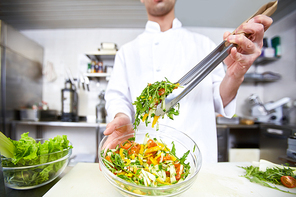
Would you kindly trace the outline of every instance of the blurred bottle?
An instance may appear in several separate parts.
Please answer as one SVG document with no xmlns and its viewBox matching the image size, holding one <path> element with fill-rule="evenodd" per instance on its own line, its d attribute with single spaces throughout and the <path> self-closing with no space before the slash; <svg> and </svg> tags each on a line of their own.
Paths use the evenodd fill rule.
<svg viewBox="0 0 296 197">
<path fill-rule="evenodd" d="M 91 73 L 95 73 L 95 68 L 96 62 L 95 61 L 91 61 Z"/>
<path fill-rule="evenodd" d="M 94 67 L 95 71 L 95 73 L 98 73 L 99 71 L 99 62 L 97 60 L 96 63 Z"/>
<path fill-rule="evenodd" d="M 98 63 L 98 73 L 103 73 L 103 63 L 104 62 L 100 61 Z"/>
<path fill-rule="evenodd" d="M 276 36 L 272 38 L 271 41 L 272 46 L 275 50 L 275 57 L 281 57 L 282 53 L 281 55 L 281 44 L 280 37 L 278 36 Z"/>
<path fill-rule="evenodd" d="M 91 73 L 91 63 L 88 63 L 87 72 L 87 73 Z"/>
<path fill-rule="evenodd" d="M 263 57 L 273 57 L 275 56 L 275 52 L 274 48 L 270 47 L 270 43 L 268 43 L 268 39 L 267 38 L 263 38 L 263 43 L 262 52 L 260 56 Z"/>
<path fill-rule="evenodd" d="M 106 123 L 106 118 L 107 112 L 106 114 L 105 106 L 106 102 L 104 98 L 105 94 L 105 93 L 104 89 L 99 95 L 100 102 L 99 103 L 96 107 L 96 122 L 99 123 Z"/>
</svg>

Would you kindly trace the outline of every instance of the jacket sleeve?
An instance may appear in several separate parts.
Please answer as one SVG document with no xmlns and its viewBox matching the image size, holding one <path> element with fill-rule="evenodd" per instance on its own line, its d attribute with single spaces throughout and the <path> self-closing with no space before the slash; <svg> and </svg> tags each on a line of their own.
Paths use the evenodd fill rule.
<svg viewBox="0 0 296 197">
<path fill-rule="evenodd" d="M 112 121 L 117 113 L 124 113 L 129 116 L 130 120 L 133 121 L 135 112 L 133 107 L 132 102 L 129 86 L 127 78 L 126 67 L 124 56 L 123 46 L 122 49 L 120 49 L 116 55 L 112 74 L 107 87 L 105 96 L 106 104 L 107 117 L 108 117 L 107 121 L 109 122 Z"/>
</svg>

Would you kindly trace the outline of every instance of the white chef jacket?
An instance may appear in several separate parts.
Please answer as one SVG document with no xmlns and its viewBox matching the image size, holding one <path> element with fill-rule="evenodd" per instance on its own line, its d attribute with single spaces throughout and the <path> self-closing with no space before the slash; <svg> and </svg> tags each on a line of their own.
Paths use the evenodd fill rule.
<svg viewBox="0 0 296 197">
<path fill-rule="evenodd" d="M 118 52 L 115 59 L 113 72 L 106 90 L 106 108 L 109 121 L 111 121 L 117 113 L 122 112 L 128 115 L 133 122 L 135 113 L 135 108 L 132 104 L 141 93 L 148 83 L 152 83 L 163 80 L 166 78 L 172 82 L 176 82 L 193 67 L 198 63 L 216 47 L 214 43 L 207 37 L 196 33 L 191 32 L 183 28 L 181 22 L 175 18 L 171 29 L 161 33 L 160 27 L 157 22 L 148 21 L 146 25 L 145 31 L 132 41 L 122 46 Z M 215 112 L 227 117 L 233 116 L 236 104 L 235 99 L 223 109 L 222 101 L 219 91 L 219 85 L 225 74 L 222 64 L 217 67 L 197 86 L 180 101 L 180 115 L 174 116 L 174 120 L 170 120 L 169 118 L 159 119 L 159 123 L 167 125 L 186 133 L 196 142 L 202 154 L 203 163 L 210 163 L 217 162 L 217 140 L 215 116 Z"/>
</svg>

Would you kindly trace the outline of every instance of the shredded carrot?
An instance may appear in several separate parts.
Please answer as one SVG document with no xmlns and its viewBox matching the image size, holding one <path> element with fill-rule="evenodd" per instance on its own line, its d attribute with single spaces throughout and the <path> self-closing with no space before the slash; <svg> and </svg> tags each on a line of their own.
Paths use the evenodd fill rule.
<svg viewBox="0 0 296 197">
<path fill-rule="evenodd" d="M 152 128 L 154 128 L 154 126 L 157 122 L 160 116 L 154 116 L 154 118 L 152 124 Z"/>
<path fill-rule="evenodd" d="M 143 123 L 144 122 L 148 115 L 149 114 L 145 114 L 142 119 Z"/>
</svg>

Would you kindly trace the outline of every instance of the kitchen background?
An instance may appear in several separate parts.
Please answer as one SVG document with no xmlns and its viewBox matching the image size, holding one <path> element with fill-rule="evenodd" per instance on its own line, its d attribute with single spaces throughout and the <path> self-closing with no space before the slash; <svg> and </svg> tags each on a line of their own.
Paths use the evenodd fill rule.
<svg viewBox="0 0 296 197">
<path fill-rule="evenodd" d="M 66 71 L 70 70 L 74 78 L 79 78 L 83 74 L 87 72 L 87 64 L 91 62 L 85 53 L 98 50 L 103 42 L 110 42 L 115 43 L 119 49 L 123 45 L 132 40 L 144 30 L 144 24 L 142 27 L 132 28 L 99 28 L 43 29 L 34 29 L 20 30 L 21 33 L 36 42 L 44 48 L 43 65 L 43 70 L 51 67 L 57 76 L 48 80 L 44 72 L 42 88 L 42 100 L 48 103 L 49 109 L 61 111 L 61 91 L 64 87 L 65 80 L 67 77 Z M 276 36 L 280 36 L 282 55 L 278 60 L 262 65 L 253 65 L 248 73 L 262 73 L 270 71 L 281 75 L 281 79 L 277 81 L 268 83 L 253 82 L 243 83 L 239 90 L 237 101 L 237 109 L 236 114 L 241 117 L 246 117 L 250 116 L 250 103 L 248 98 L 252 94 L 257 94 L 263 103 L 275 101 L 287 96 L 293 100 L 289 104 L 289 117 L 290 123 L 296 124 L 296 112 L 293 108 L 296 104 L 296 19 L 296 9 L 289 14 L 274 23 L 266 33 L 265 37 L 270 39 Z M 59 134 L 66 134 L 74 145 L 73 155 L 84 154 L 95 155 L 96 137 L 94 128 L 68 127 L 58 127 L 44 126 L 42 129 L 43 137 L 48 138 L 53 137 Z M 81 88 L 77 89 L 79 100 L 79 116 L 86 116 L 88 122 L 95 122 L 96 112 L 95 106 L 99 103 L 98 95 L 106 88 L 107 82 L 106 78 L 91 78 L 88 91 Z M 189 30 L 203 34 L 211 38 L 217 45 L 221 42 L 224 31 L 233 31 L 235 28 L 186 26 Z M 18 139 L 21 133 L 29 131 L 32 136 L 36 135 L 37 129 L 35 125 L 18 125 L 17 128 L 16 138 Z M 111 60 L 108 64 L 112 64 Z"/>
</svg>

